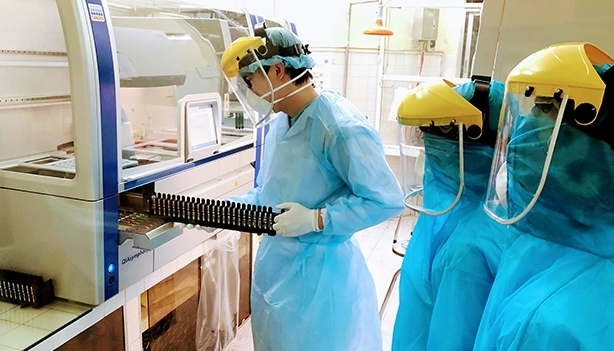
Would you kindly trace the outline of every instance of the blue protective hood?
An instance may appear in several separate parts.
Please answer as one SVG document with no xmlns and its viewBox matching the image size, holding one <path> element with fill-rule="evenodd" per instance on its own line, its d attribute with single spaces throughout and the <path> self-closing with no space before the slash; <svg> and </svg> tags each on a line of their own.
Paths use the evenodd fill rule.
<svg viewBox="0 0 614 351">
<path fill-rule="evenodd" d="M 421 350 L 471 350 L 472 345 L 499 261 L 502 243 L 507 239 L 506 227 L 498 225 L 486 215 L 482 208 L 482 202 L 487 190 L 494 148 L 484 143 L 464 140 L 464 170 L 465 184 L 463 194 L 451 211 L 439 216 L 419 216 L 402 265 L 399 293 L 400 301 L 394 329 L 392 351 Z M 452 203 L 457 195 L 459 183 L 459 141 L 424 132 L 425 153 L 424 186 L 424 208 L 441 209 Z M 497 128 L 504 91 L 502 82 L 492 82 L 489 92 L 488 128 L 493 132 Z M 469 102 L 473 99 L 475 84 L 471 82 L 457 86 L 455 90 Z"/>
<path fill-rule="evenodd" d="M 458 190 L 459 168 L 459 145 L 458 141 L 447 139 L 424 132 L 426 160 L 425 158 L 425 200 L 425 206 L 429 209 L 429 201 L 433 209 L 441 207 L 441 203 L 450 203 L 449 196 L 455 196 Z M 485 194 L 488 183 L 493 154 L 493 150 L 490 146 L 477 142 L 473 142 L 465 140 L 464 145 L 465 191 L 464 196 L 478 196 L 480 202 Z M 489 106 L 488 125 L 491 130 L 496 131 L 498 124 L 504 91 L 504 83 L 492 80 L 489 95 Z M 469 101 L 473 98 L 475 87 L 475 82 L 468 82 L 454 87 L 455 91 Z"/>
<path fill-rule="evenodd" d="M 614 187 L 612 182 L 614 178 L 614 153 L 606 142 L 588 136 L 573 126 L 562 123 L 545 186 L 536 204 L 526 217 L 513 225 L 518 230 L 552 242 L 575 248 L 604 257 L 614 258 Z M 540 179 L 543 166 L 543 157 L 533 155 L 545 155 L 553 126 L 554 120 L 540 116 L 520 116 L 517 120 L 515 128 L 508 147 L 508 160 L 509 200 L 511 204 L 525 204 L 529 202 Z"/>
<path fill-rule="evenodd" d="M 614 214 L 614 188 L 612 181 L 614 174 L 614 152 L 606 142 L 589 136 L 572 125 L 562 123 L 544 189 L 535 205 L 526 216 L 511 226 L 513 236 L 506 245 L 486 309 L 482 318 L 474 350 L 492 349 L 494 344 L 498 350 L 610 350 L 613 342 L 614 328 L 611 322 L 614 318 L 611 288 L 614 284 Z M 555 123 L 554 112 L 547 116 L 534 108 L 529 115 L 521 115 L 515 120 L 508 147 L 508 204 L 529 203 L 540 180 L 548 144 Z M 594 68 L 602 75 L 608 67 L 601 65 Z M 512 208 L 515 214 L 522 209 Z M 606 109 L 598 113 L 609 113 Z"/>
<path fill-rule="evenodd" d="M 566 123 L 562 123 L 545 185 L 540 197 L 527 216 L 512 226 L 520 231 L 556 243 L 608 258 L 614 257 L 614 192 L 614 152 L 607 142 L 589 136 L 577 128 Z M 518 116 L 508 146 L 507 166 L 508 174 L 508 203 L 512 213 L 519 213 L 524 205 L 529 203 L 540 180 L 548 145 L 555 122 L 554 111 L 549 116 L 534 108 L 528 116 Z M 611 65 L 599 65 L 594 68 L 602 75 Z M 600 111 L 600 114 L 606 114 L 610 111 Z M 514 209 L 515 204 L 523 204 Z"/>
<path fill-rule="evenodd" d="M 444 203 L 451 203 L 457 194 L 459 181 L 459 145 L 458 141 L 424 133 L 425 147 L 425 170 L 424 179 L 425 195 L 424 199 L 426 208 L 438 208 Z M 464 142 L 464 165 L 465 187 L 463 196 L 479 196 L 479 202 L 486 192 L 492 160 L 493 148 L 480 143 Z"/>
</svg>

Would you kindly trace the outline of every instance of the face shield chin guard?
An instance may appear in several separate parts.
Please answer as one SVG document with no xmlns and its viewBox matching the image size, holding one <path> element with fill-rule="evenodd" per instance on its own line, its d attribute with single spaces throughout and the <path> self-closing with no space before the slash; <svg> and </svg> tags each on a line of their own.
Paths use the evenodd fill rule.
<svg viewBox="0 0 614 351">
<path fill-rule="evenodd" d="M 559 91 L 550 97 L 511 93 L 506 89 L 499 129 L 484 208 L 486 213 L 497 222 L 504 225 L 511 225 L 522 219 L 533 207 L 539 198 L 546 182 L 560 129 L 562 123 L 570 102 L 569 96 Z M 520 87 L 512 87 L 511 91 L 519 91 Z"/>
<path fill-rule="evenodd" d="M 455 207 L 462 195 L 464 188 L 464 124 L 459 123 L 443 127 L 423 127 L 400 124 L 399 133 L 402 176 L 402 186 L 404 194 L 404 203 L 407 208 L 429 216 L 439 216 L 445 214 Z M 438 133 L 433 135 L 430 131 L 438 129 L 443 133 L 452 134 L 447 139 L 458 139 L 458 178 L 453 182 L 452 188 L 456 188 L 455 197 L 437 198 L 432 194 L 424 192 L 425 184 L 428 179 L 427 173 L 433 171 L 425 167 L 428 162 L 429 153 L 424 149 L 429 147 L 424 138 L 426 132 L 436 138 L 442 136 Z"/>
</svg>

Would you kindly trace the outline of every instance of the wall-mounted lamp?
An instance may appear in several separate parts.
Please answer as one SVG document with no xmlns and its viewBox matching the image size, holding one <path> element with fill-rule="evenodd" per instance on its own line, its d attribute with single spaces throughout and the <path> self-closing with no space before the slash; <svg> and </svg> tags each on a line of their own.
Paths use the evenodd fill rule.
<svg viewBox="0 0 614 351">
<path fill-rule="evenodd" d="M 383 4 L 383 0 L 378 0 L 378 16 L 375 22 L 375 26 L 364 30 L 362 34 L 371 35 L 386 36 L 390 36 L 394 34 L 392 30 L 388 28 L 383 26 L 383 10 L 384 6 Z"/>
</svg>

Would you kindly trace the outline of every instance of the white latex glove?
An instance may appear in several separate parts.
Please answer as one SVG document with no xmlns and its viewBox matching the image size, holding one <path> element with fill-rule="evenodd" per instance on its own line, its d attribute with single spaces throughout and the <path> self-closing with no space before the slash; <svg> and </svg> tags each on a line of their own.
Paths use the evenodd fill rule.
<svg viewBox="0 0 614 351">
<path fill-rule="evenodd" d="M 203 230 L 209 233 L 213 233 L 216 229 L 217 228 L 209 227 L 204 227 L 200 225 L 187 224 L 187 225 L 183 223 L 178 223 L 178 227 L 182 228 L 191 229 Z"/>
<path fill-rule="evenodd" d="M 321 230 L 318 226 L 318 210 L 312 210 L 305 207 L 298 203 L 292 202 L 288 202 L 277 205 L 276 208 L 282 210 L 289 210 L 275 217 L 273 228 L 276 232 L 286 237 L 296 237 L 308 233 Z"/>
</svg>

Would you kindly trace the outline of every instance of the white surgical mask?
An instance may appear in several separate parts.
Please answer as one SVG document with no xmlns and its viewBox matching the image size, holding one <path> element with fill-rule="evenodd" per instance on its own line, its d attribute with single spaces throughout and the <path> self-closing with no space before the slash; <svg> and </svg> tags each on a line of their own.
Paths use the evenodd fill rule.
<svg viewBox="0 0 614 351">
<path fill-rule="evenodd" d="M 507 209 L 507 164 L 508 163 L 504 162 L 497 173 L 495 180 L 495 188 L 496 194 L 500 202 L 504 209 Z"/>
<path fill-rule="evenodd" d="M 266 116 L 256 124 L 256 127 L 266 120 L 272 120 L 267 118 L 271 111 L 273 106 L 283 100 L 296 94 L 310 86 L 310 84 L 306 84 L 287 95 L 281 98 L 275 100 L 271 103 L 264 98 L 273 94 L 283 88 L 291 84 L 300 78 L 308 72 L 306 70 L 300 74 L 296 77 L 266 93 L 260 96 L 256 94 L 250 89 L 247 90 L 246 95 L 247 102 L 249 106 L 259 113 Z M 270 78 L 264 77 L 268 80 Z"/>
<path fill-rule="evenodd" d="M 247 90 L 245 94 L 246 94 L 246 99 L 249 106 L 257 112 L 263 115 L 268 115 L 271 110 L 271 103 L 256 94 L 251 90 Z"/>
</svg>

